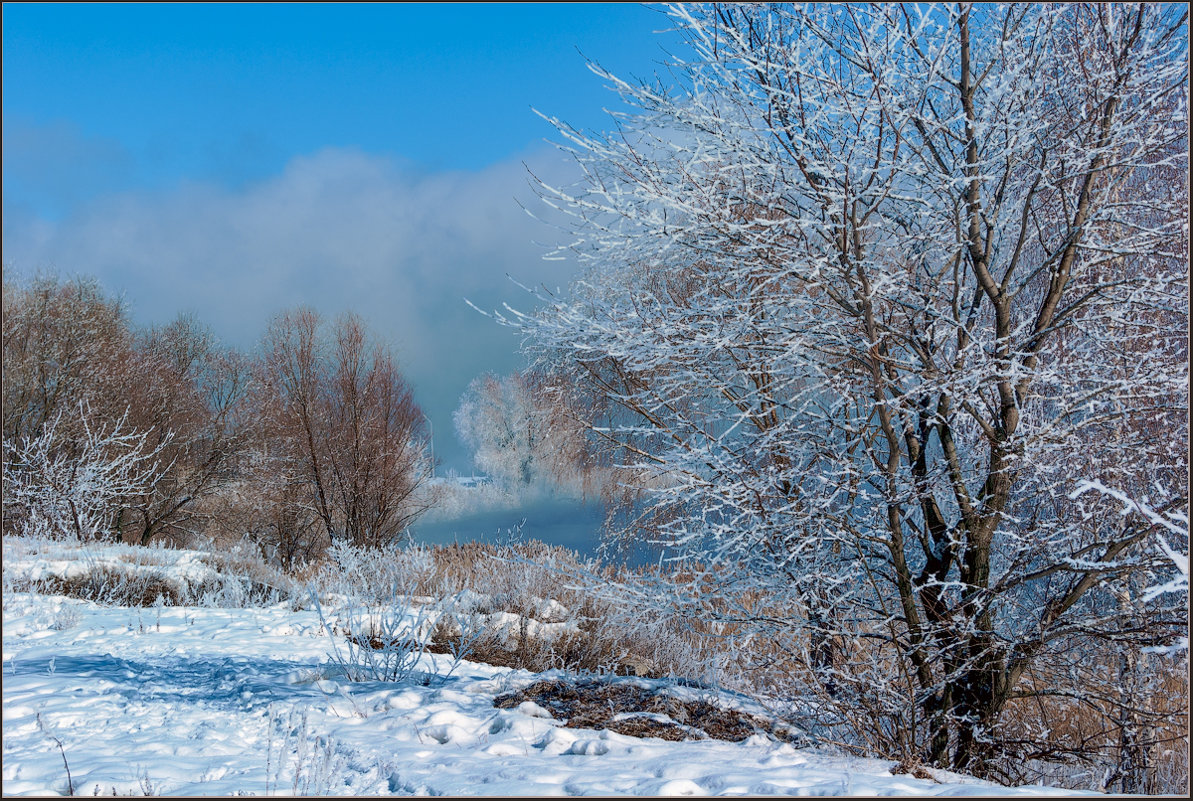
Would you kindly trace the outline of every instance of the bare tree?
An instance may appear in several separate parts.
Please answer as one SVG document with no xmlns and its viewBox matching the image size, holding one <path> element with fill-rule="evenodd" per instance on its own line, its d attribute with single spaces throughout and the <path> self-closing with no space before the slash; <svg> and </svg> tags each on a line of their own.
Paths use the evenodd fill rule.
<svg viewBox="0 0 1193 801">
<path fill-rule="evenodd" d="M 648 488 L 643 530 L 683 557 L 683 574 L 654 597 L 764 639 L 768 658 L 785 666 L 793 695 L 812 693 L 823 725 L 895 755 L 994 777 L 1032 759 L 1091 759 L 1093 748 L 1058 749 L 1045 732 L 1008 733 L 1008 712 L 1024 701 L 1148 714 L 1131 691 L 1083 680 L 1124 653 L 1169 641 L 1188 621 L 1180 602 L 1136 594 L 1164 564 L 1149 542 L 1153 522 L 1114 515 L 1104 499 L 1070 494 L 1079 479 L 1130 480 L 1160 514 L 1187 509 L 1187 184 L 1159 178 L 1187 174 L 1187 18 L 1179 7 L 1099 5 L 674 6 L 671 11 L 692 52 L 672 70 L 677 89 L 628 82 L 595 68 L 637 113 L 620 118 L 617 136 L 586 135 L 555 120 L 586 176 L 576 187 L 543 187 L 545 199 L 574 216 L 574 253 L 590 267 L 571 294 L 517 320 L 552 361 L 620 410 L 616 424 L 589 419 L 592 437 L 614 441 Z"/>
<path fill-rule="evenodd" d="M 165 533 L 178 543 L 195 534 L 207 521 L 200 504 L 231 478 L 249 372 L 245 357 L 219 347 L 210 332 L 186 316 L 165 327 L 138 332 L 129 322 L 121 303 L 106 296 L 92 279 L 39 278 L 27 285 L 5 282 L 4 353 L 4 435 L 6 443 L 37 441 L 54 451 L 53 459 L 82 458 L 79 445 L 89 436 L 86 427 L 112 429 L 145 438 L 145 447 L 160 454 L 162 469 L 150 484 L 139 485 L 136 494 L 121 499 L 108 523 L 110 537 L 129 536 L 144 545 Z M 78 414 L 79 404 L 86 406 L 86 415 Z"/>
<path fill-rule="evenodd" d="M 250 365 L 248 359 L 236 351 L 219 347 L 209 329 L 190 316 L 182 316 L 167 326 L 151 329 L 137 336 L 132 358 L 119 365 L 122 396 L 127 399 L 130 417 L 140 429 L 150 431 L 174 467 L 129 507 L 133 513 L 121 522 L 143 546 L 161 535 L 169 535 L 177 542 L 183 542 L 209 519 L 202 502 L 217 493 L 235 477 L 236 459 L 245 434 L 239 422 L 249 397 Z"/>
<path fill-rule="evenodd" d="M 430 473 L 422 413 L 387 349 L 369 341 L 360 320 L 351 314 L 340 317 L 329 339 L 324 339 L 318 314 L 307 308 L 276 317 L 266 335 L 262 379 L 271 399 L 272 429 L 280 438 L 279 460 L 288 474 L 301 476 L 307 487 L 301 503 L 318 517 L 331 543 L 345 538 L 355 544 L 380 545 L 400 537 L 409 524 L 425 510 L 427 502 L 419 492 Z"/>
<path fill-rule="evenodd" d="M 327 341 L 313 312 L 301 311 L 278 319 L 270 330 L 266 357 L 258 366 L 238 352 L 220 347 L 209 330 L 187 315 L 165 326 L 138 331 L 128 322 L 122 304 L 107 297 L 92 280 L 42 278 L 27 285 L 5 282 L 4 361 L 5 531 L 28 529 L 34 497 L 75 497 L 89 476 L 108 463 L 101 493 L 86 501 L 89 511 L 61 532 L 96 537 L 100 533 L 145 544 L 163 537 L 180 544 L 200 534 L 253 537 L 288 565 L 308 559 L 333 539 L 344 537 L 361 544 L 380 544 L 396 538 L 431 500 L 418 490 L 429 472 L 420 411 L 388 352 L 368 340 L 359 319 L 342 317 Z M 155 467 L 131 477 L 111 472 L 140 453 L 153 454 Z M 113 463 L 120 442 L 129 450 Z M 97 430 L 117 439 L 93 440 Z"/>
<path fill-rule="evenodd" d="M 3 437 L 8 441 L 37 438 L 51 419 L 58 417 L 60 433 L 70 436 L 64 427 L 81 422 L 77 415 L 60 416 L 63 409 L 73 409 L 81 402 L 86 402 L 94 414 L 119 419 L 125 410 L 107 380 L 118 372 L 108 367 L 127 358 L 132 348 L 132 335 L 122 302 L 108 297 L 93 279 L 82 278 L 66 281 L 43 275 L 26 284 L 4 280 L 3 351 Z"/>
</svg>

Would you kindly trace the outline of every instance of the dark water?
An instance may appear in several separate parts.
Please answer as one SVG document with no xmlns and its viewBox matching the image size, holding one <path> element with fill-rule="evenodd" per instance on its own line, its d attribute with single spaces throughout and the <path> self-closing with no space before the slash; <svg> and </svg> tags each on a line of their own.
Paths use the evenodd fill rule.
<svg viewBox="0 0 1193 801">
<path fill-rule="evenodd" d="M 597 553 L 601 542 L 601 529 L 604 518 L 604 507 L 600 503 L 563 497 L 548 497 L 516 508 L 481 512 L 447 521 L 419 522 L 410 527 L 414 542 L 429 545 L 474 541 L 504 544 L 512 539 L 537 540 L 547 544 L 564 546 L 587 558 L 600 556 L 603 561 L 625 562 L 639 564 L 650 559 L 645 549 L 637 549 L 632 553 Z"/>
</svg>

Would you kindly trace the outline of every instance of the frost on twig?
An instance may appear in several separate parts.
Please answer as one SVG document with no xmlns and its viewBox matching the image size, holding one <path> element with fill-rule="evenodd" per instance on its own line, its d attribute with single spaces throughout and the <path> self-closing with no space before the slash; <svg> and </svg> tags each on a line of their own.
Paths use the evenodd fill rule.
<svg viewBox="0 0 1193 801">
<path fill-rule="evenodd" d="M 1133 513 L 1142 516 L 1156 529 L 1154 536 L 1157 546 L 1176 568 L 1176 574 L 1166 582 L 1149 586 L 1142 594 L 1141 600 L 1146 602 L 1168 593 L 1189 595 L 1189 556 L 1187 550 L 1182 552 L 1172 546 L 1160 531 L 1164 531 L 1180 540 L 1184 539 L 1187 548 L 1189 528 L 1187 515 L 1179 511 L 1171 511 L 1166 514 L 1159 513 L 1146 504 L 1118 490 L 1108 487 L 1098 480 L 1082 480 L 1069 497 L 1074 498 L 1092 491 L 1122 502 L 1124 514 Z M 1176 655 L 1189 650 L 1188 635 L 1180 637 L 1173 646 L 1152 647 L 1149 651 Z"/>
</svg>

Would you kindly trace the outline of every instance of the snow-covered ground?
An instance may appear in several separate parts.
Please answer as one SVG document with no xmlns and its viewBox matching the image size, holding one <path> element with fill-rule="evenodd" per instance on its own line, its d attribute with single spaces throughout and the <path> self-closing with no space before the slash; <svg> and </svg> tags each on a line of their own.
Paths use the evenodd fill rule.
<svg viewBox="0 0 1193 801">
<path fill-rule="evenodd" d="M 706 740 L 675 742 L 567 727 L 530 702 L 513 709 L 494 708 L 495 696 L 530 685 L 545 675 L 464 662 L 449 677 L 430 683 L 348 682 L 329 659 L 331 640 L 317 613 L 282 603 L 265 608 L 163 607 L 110 607 L 70 598 L 13 591 L 6 580 L 3 621 L 3 794 L 12 795 L 58 793 L 142 795 L 348 794 L 557 795 L 608 794 L 657 795 L 1064 795 L 1067 791 L 1039 787 L 1007 788 L 936 771 L 938 781 L 891 774 L 892 762 L 844 757 L 755 736 L 741 743 Z M 45 556 L 28 555 L 4 570 L 62 570 Z M 427 654 L 427 670 L 451 658 Z M 183 565 L 194 560 L 179 551 Z"/>
</svg>

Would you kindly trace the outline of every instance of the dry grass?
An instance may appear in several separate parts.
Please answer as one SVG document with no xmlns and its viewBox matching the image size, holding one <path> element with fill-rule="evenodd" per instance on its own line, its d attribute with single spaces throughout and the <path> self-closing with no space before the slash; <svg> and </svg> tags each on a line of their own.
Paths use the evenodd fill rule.
<svg viewBox="0 0 1193 801">
<path fill-rule="evenodd" d="M 221 576 L 195 584 L 182 582 L 150 568 L 129 570 L 110 565 L 98 565 L 68 576 L 47 575 L 34 579 L 16 579 L 11 584 L 12 591 L 60 595 L 110 606 L 138 607 L 194 605 L 209 606 L 248 607 L 276 602 L 284 597 L 275 586 L 257 583 L 248 578 Z"/>
<path fill-rule="evenodd" d="M 176 583 L 152 571 L 126 571 L 107 566 L 97 566 L 84 573 L 66 577 L 51 575 L 29 582 L 25 590 L 44 594 L 65 596 L 113 606 L 146 607 L 157 605 L 180 605 L 183 601 L 183 594 Z"/>
<path fill-rule="evenodd" d="M 1122 703 L 1126 702 L 1115 679 L 1118 669 L 1114 655 L 1099 656 L 1094 653 L 1083 667 L 1088 673 L 1086 698 L 1074 699 L 1050 694 L 1049 689 L 1064 686 L 1072 679 L 1050 677 L 1045 671 L 1029 677 L 1023 689 L 1030 697 L 1012 700 L 1004 714 L 1001 735 L 1009 742 L 1022 742 L 1022 759 L 1008 765 L 1006 781 L 1016 783 L 1045 783 L 1061 786 L 1099 786 L 1106 775 L 1113 776 L 1122 736 Z M 1145 790 L 1152 794 L 1166 794 L 1189 784 L 1189 677 L 1185 661 L 1158 657 L 1146 666 L 1145 687 L 1139 688 L 1137 721 L 1143 729 L 1148 753 Z M 1080 755 L 1090 780 L 1073 782 L 1080 772 L 1067 763 L 1073 755 Z"/>
<path fill-rule="evenodd" d="M 299 586 L 288 576 L 264 564 L 251 549 L 230 548 L 221 553 L 186 552 L 190 567 L 185 577 L 168 569 L 180 560 L 179 551 L 163 548 L 112 544 L 108 545 L 65 544 L 39 540 L 6 537 L 4 579 L 6 592 L 32 592 L 65 596 L 112 606 L 140 607 L 186 605 L 240 607 L 264 605 L 295 598 Z M 67 571 L 13 567 L 27 560 L 34 561 L 40 558 L 69 564 Z"/>
<path fill-rule="evenodd" d="M 556 668 L 579 672 L 660 677 L 668 675 L 700 677 L 708 663 L 705 645 L 684 619 L 638 615 L 588 590 L 578 578 L 582 574 L 613 578 L 613 570 L 581 559 L 565 548 L 530 541 L 511 545 L 471 543 L 377 551 L 340 547 L 329 550 L 328 559 L 311 572 L 311 583 L 320 593 L 339 592 L 374 604 L 400 597 L 439 599 L 470 593 L 476 603 L 466 611 L 481 616 L 508 613 L 521 619 L 522 624 L 513 637 L 489 632 L 473 644 L 470 660 L 536 672 Z M 445 653 L 459 645 L 459 635 L 440 629 L 430 645 L 432 652 Z"/>
</svg>

